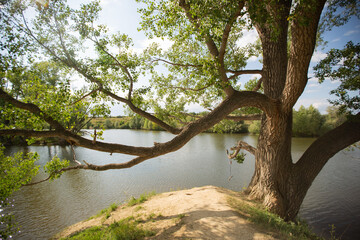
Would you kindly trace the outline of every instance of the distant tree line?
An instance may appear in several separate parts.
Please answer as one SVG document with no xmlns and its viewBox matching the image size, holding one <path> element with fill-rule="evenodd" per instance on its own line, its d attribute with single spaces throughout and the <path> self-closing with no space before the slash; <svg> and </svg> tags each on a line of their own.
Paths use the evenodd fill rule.
<svg viewBox="0 0 360 240">
<path fill-rule="evenodd" d="M 310 105 L 307 109 L 302 105 L 297 111 L 293 110 L 293 137 L 317 137 L 338 126 L 346 120 L 345 115 L 340 113 L 336 107 L 332 106 L 327 108 L 327 114 L 322 115 L 314 106 Z M 95 128 L 98 129 L 132 129 L 153 130 L 157 131 L 163 129 L 145 118 L 136 115 L 136 116 L 122 116 L 107 118 L 94 118 L 86 124 L 86 128 L 91 129 Z M 260 121 L 255 120 L 253 121 L 233 121 L 225 119 L 208 130 L 206 132 L 221 133 L 247 133 L 258 134 L 260 129 Z M 188 116 L 186 120 L 190 121 L 195 119 L 196 115 Z M 202 115 L 203 113 L 198 114 Z"/>
<path fill-rule="evenodd" d="M 343 123 L 346 119 L 345 114 L 342 114 L 337 107 L 331 106 L 327 108 L 327 114 L 323 115 L 314 106 L 310 105 L 307 109 L 303 105 L 296 111 L 295 109 L 293 112 L 293 122 L 292 131 L 294 137 L 315 137 L 320 136 Z M 249 133 L 258 134 L 260 129 L 260 121 L 253 121 L 250 125 L 248 129 Z"/>
</svg>

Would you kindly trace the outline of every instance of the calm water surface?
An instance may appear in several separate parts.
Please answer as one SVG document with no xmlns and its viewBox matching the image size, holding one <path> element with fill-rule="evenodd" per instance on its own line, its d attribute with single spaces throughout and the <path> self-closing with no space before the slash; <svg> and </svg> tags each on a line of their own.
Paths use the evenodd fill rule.
<svg viewBox="0 0 360 240">
<path fill-rule="evenodd" d="M 175 152 L 149 160 L 130 169 L 114 170 L 99 172 L 84 170 L 67 172 L 59 179 L 54 181 L 23 188 L 14 195 L 15 201 L 14 213 L 21 227 L 21 233 L 15 236 L 15 239 L 47 239 L 68 226 L 91 216 L 114 202 L 121 203 L 133 196 L 138 197 L 141 193 L 154 191 L 158 193 L 168 191 L 207 185 L 213 185 L 239 191 L 246 187 L 250 180 L 254 170 L 254 159 L 251 154 L 247 154 L 244 164 L 232 164 L 230 170 L 230 165 L 224 150 L 232 147 L 238 140 L 242 139 L 255 146 L 257 140 L 256 136 L 233 134 L 199 134 L 181 149 Z M 342 235 L 342 239 L 360 239 L 360 150 L 340 152 L 331 159 L 314 182 L 305 199 L 301 209 L 300 216 L 308 221 L 317 233 L 325 236 L 329 231 L 329 225 L 335 224 L 337 234 Z M 106 141 L 139 146 L 152 146 L 154 142 L 165 142 L 173 136 L 165 132 L 160 132 L 125 130 L 106 130 L 104 136 Z M 111 162 L 125 162 L 133 157 L 120 154 L 109 154 L 77 147 L 75 150 L 77 159 L 96 164 L 105 164 Z M 32 146 L 27 148 L 13 147 L 8 150 L 8 154 L 21 150 L 38 152 L 41 156 L 39 164 L 43 165 L 56 154 L 61 158 L 72 159 L 71 147 L 47 146 Z M 293 159 L 297 160 L 314 139 L 293 138 Z M 38 181 L 46 176 L 43 172 L 37 177 Z M 230 174 L 232 179 L 228 181 Z"/>
</svg>

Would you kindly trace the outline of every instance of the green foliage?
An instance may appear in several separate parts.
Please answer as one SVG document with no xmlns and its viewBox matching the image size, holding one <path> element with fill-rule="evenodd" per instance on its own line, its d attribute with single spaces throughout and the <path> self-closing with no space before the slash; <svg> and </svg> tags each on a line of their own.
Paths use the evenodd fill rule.
<svg viewBox="0 0 360 240">
<path fill-rule="evenodd" d="M 247 125 L 242 121 L 238 121 L 226 120 L 227 119 L 223 120 L 219 123 L 217 124 L 209 130 L 210 132 L 223 133 L 246 133 L 248 132 Z"/>
<path fill-rule="evenodd" d="M 293 114 L 293 135 L 299 137 L 313 137 L 321 135 L 321 133 L 322 127 L 325 122 L 325 117 L 321 115 L 319 111 L 311 105 L 310 106 L 307 110 L 304 106 L 300 107 L 298 111 L 294 111 Z"/>
<path fill-rule="evenodd" d="M 139 198 L 131 197 L 127 204 L 129 206 L 133 206 L 139 204 L 140 204 L 146 201 L 151 197 L 157 194 L 154 192 L 149 192 L 151 193 L 141 194 Z"/>
<path fill-rule="evenodd" d="M 331 28 L 335 26 L 337 27 L 343 25 L 348 22 L 351 18 L 352 17 L 360 18 L 359 7 L 360 9 L 360 4 L 358 1 L 354 0 L 330 0 L 332 1 L 328 1 L 327 7 L 325 12 L 322 17 L 320 27 L 320 31 L 323 32 L 326 30 L 331 30 Z"/>
<path fill-rule="evenodd" d="M 129 122 L 129 127 L 132 129 L 141 129 L 143 125 L 144 121 L 144 118 L 141 117 L 137 115 L 133 117 L 132 117 L 130 121 Z"/>
<path fill-rule="evenodd" d="M 260 133 L 261 121 L 257 120 L 253 121 L 249 126 L 248 131 L 253 134 L 258 134 Z"/>
<path fill-rule="evenodd" d="M 52 160 L 47 163 L 44 167 L 45 172 L 49 174 L 50 178 L 50 181 L 52 181 L 58 178 L 62 175 L 63 172 L 61 170 L 69 166 L 70 162 L 69 160 L 62 160 L 58 157 L 55 155 Z"/>
<path fill-rule="evenodd" d="M 239 201 L 233 198 L 229 198 L 228 201 L 231 207 L 240 212 L 240 214 L 245 215 L 250 221 L 260 225 L 271 231 L 276 231 L 280 233 L 284 239 L 317 239 L 321 239 L 311 232 L 308 226 L 305 222 L 297 221 L 299 222 L 286 222 L 277 215 L 272 213 L 271 213 L 259 205 L 251 205 L 247 203 Z"/>
<path fill-rule="evenodd" d="M 246 154 L 243 152 L 239 152 L 235 157 L 233 160 L 235 160 L 237 163 L 242 164 L 244 162 Z"/>
<path fill-rule="evenodd" d="M 352 114 L 358 113 L 360 108 L 360 98 L 359 94 L 360 84 L 360 43 L 354 44 L 350 40 L 342 50 L 336 49 L 331 49 L 328 53 L 327 57 L 319 62 L 314 68 L 315 76 L 319 78 L 320 83 L 329 77 L 331 81 L 340 81 L 340 86 L 334 90 L 329 92 L 339 98 L 336 100 L 329 100 L 329 102 L 336 106 L 339 106 L 341 111 L 343 112 L 347 111 Z"/>
<path fill-rule="evenodd" d="M 96 218 L 101 216 L 104 215 L 105 219 L 109 218 L 111 213 L 111 212 L 115 211 L 118 207 L 118 204 L 116 203 L 112 203 L 109 207 L 105 208 L 100 211 L 95 215 L 89 218 L 90 219 Z"/>
<path fill-rule="evenodd" d="M 125 219 L 119 222 L 115 222 L 108 227 L 102 227 L 98 226 L 89 228 L 74 235 L 63 239 L 82 240 L 98 240 L 102 239 L 117 240 L 134 240 L 143 239 L 146 237 L 150 237 L 156 234 L 152 231 L 146 230 L 141 228 L 137 226 L 136 222 L 131 222 L 130 219 Z"/>
<path fill-rule="evenodd" d="M 30 182 L 33 177 L 38 173 L 39 167 L 34 164 L 39 159 L 39 155 L 35 153 L 29 153 L 25 154 L 21 152 L 16 153 L 12 156 L 6 156 L 4 153 L 4 147 L 0 145 L 0 176 L 1 174 L 0 183 L 0 213 L 1 211 L 0 220 L 0 238 L 3 239 L 11 238 L 11 235 L 15 233 L 18 230 L 15 223 L 14 218 L 9 209 L 13 206 L 10 199 L 9 199 L 14 192 L 19 190 L 21 186 L 26 184 Z"/>
</svg>

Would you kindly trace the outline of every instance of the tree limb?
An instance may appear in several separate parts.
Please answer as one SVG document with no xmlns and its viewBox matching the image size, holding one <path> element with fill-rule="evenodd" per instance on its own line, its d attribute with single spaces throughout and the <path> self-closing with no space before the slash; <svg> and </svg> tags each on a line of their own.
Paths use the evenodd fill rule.
<svg viewBox="0 0 360 240">
<path fill-rule="evenodd" d="M 100 90 L 100 88 L 96 88 L 98 89 L 95 89 L 86 94 L 74 102 L 69 105 L 74 105 L 79 102 L 86 98 L 92 94 Z"/>
<path fill-rule="evenodd" d="M 236 92 L 221 103 L 211 112 L 205 116 L 185 126 L 178 135 L 168 142 L 156 144 L 151 147 L 137 147 L 119 144 L 99 142 L 97 140 L 94 144 L 92 140 L 77 135 L 61 127 L 60 124 L 44 113 L 41 117 L 45 118 L 52 125 L 56 125 L 56 131 L 50 131 L 46 134 L 44 130 L 40 132 L 29 130 L 0 130 L 0 133 L 5 134 L 24 134 L 28 136 L 44 136 L 48 134 L 62 138 L 74 145 L 105 152 L 120 153 L 138 156 L 131 164 L 137 164 L 145 160 L 171 152 L 178 150 L 196 135 L 206 130 L 222 120 L 225 117 L 235 110 L 241 107 L 250 106 L 259 108 L 271 117 L 271 113 L 277 111 L 278 107 L 278 103 L 275 101 L 260 93 L 248 91 L 249 92 L 244 91 L 242 92 Z M 40 115 L 41 110 L 36 106 L 32 104 L 24 103 L 14 99 L 1 89 L 0 90 L 0 98 L 8 102 L 13 103 L 14 106 L 27 110 L 35 114 Z"/>
<path fill-rule="evenodd" d="M 237 77 L 237 76 L 247 74 L 262 74 L 262 70 L 256 69 L 254 70 L 226 70 L 226 72 L 233 73 L 233 75 L 228 78 L 230 80 Z"/>
<path fill-rule="evenodd" d="M 360 140 L 360 112 L 357 115 L 350 119 L 345 122 L 341 125 L 323 135 L 311 144 L 301 157 L 296 164 L 296 170 L 300 172 L 300 176 L 302 176 L 302 180 L 308 182 L 312 183 L 312 182 L 330 158 L 343 149 Z"/>
<path fill-rule="evenodd" d="M 37 106 L 31 103 L 25 103 L 17 100 L 12 97 L 1 88 L 0 89 L 0 98 L 18 108 L 26 110 L 31 112 L 37 116 L 43 119 L 53 127 L 57 130 L 64 130 L 63 126 L 60 123 L 44 112 Z"/>
<path fill-rule="evenodd" d="M 219 58 L 222 63 L 223 60 L 225 55 L 226 49 L 227 44 L 228 40 L 232 27 L 233 24 L 236 20 L 241 14 L 241 10 L 242 10 L 245 4 L 245 1 L 239 1 L 239 6 L 236 12 L 231 17 L 229 21 L 226 25 L 224 29 L 221 43 L 219 53 Z"/>
<path fill-rule="evenodd" d="M 260 114 L 252 114 L 250 115 L 244 115 L 238 116 L 230 115 L 225 117 L 225 119 L 236 121 L 254 120 L 261 120 L 262 115 Z"/>
<path fill-rule="evenodd" d="M 238 154 L 241 149 L 243 149 L 254 155 L 255 155 L 257 149 L 254 147 L 243 141 L 239 141 L 236 146 L 231 148 L 230 150 L 235 151 L 231 154 L 228 154 L 228 158 L 231 159 L 235 158 Z"/>
<path fill-rule="evenodd" d="M 257 92 L 261 87 L 262 81 L 263 83 L 263 78 L 260 78 L 257 83 L 256 86 L 251 90 Z"/>
<path fill-rule="evenodd" d="M 301 20 L 293 20 L 290 27 L 291 33 L 291 40 L 286 77 L 286 81 L 283 90 L 281 98 L 281 103 L 282 101 L 284 110 L 289 111 L 293 108 L 297 100 L 303 92 L 308 80 L 307 74 L 311 58 L 313 54 L 315 46 L 317 31 L 317 29 L 322 11 L 326 1 L 322 0 L 320 1 L 314 1 L 311 12 L 308 8 L 303 6 L 303 4 L 299 4 L 295 11 L 297 18 L 305 18 L 310 20 L 308 24 L 301 23 Z"/>
<path fill-rule="evenodd" d="M 185 12 L 186 16 L 191 23 L 194 24 L 195 28 L 198 30 L 200 30 L 200 24 L 197 22 L 197 18 L 190 13 L 190 5 L 185 1 L 187 0 L 181 0 L 179 1 L 179 5 Z M 205 38 L 205 42 L 210 52 L 213 57 L 218 57 L 219 55 L 219 51 L 215 43 L 209 34 L 206 34 Z"/>
</svg>

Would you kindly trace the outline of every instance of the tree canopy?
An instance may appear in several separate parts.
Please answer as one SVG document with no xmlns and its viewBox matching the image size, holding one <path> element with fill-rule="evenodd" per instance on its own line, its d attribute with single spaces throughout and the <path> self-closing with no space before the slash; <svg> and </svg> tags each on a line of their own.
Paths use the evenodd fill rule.
<svg viewBox="0 0 360 240">
<path fill-rule="evenodd" d="M 344 80 L 342 85 L 335 91 L 340 97 L 339 103 L 354 109 L 350 112 L 354 117 L 319 138 L 308 148 L 298 162 L 294 163 L 291 154 L 292 109 L 307 84 L 310 61 L 319 38 L 319 30 L 343 24 L 354 14 L 358 17 L 358 3 L 354 1 L 316 1 L 312 0 L 296 1 L 283 0 L 253 1 L 236 1 L 160 0 L 142 1 L 146 6 L 139 10 L 142 15 L 141 29 L 150 37 L 167 38 L 172 44 L 169 49 L 161 49 L 158 44 L 153 44 L 140 53 L 133 51 L 131 38 L 122 32 L 110 33 L 106 26 L 97 24 L 101 7 L 98 1 L 83 4 L 77 9 L 71 9 L 64 0 L 27 2 L 21 1 L 6 1 L 1 7 L 1 49 L 0 110 L 4 119 L 0 131 L 1 135 L 36 137 L 60 137 L 70 144 L 105 152 L 129 154 L 135 157 L 128 162 L 99 165 L 82 161 L 68 167 L 57 164 L 55 172 L 79 169 L 102 170 L 128 168 L 160 155 L 178 150 L 192 138 L 225 119 L 238 120 L 261 119 L 259 140 L 256 147 L 241 141 L 234 147 L 232 157 L 243 154 L 240 150 L 245 150 L 255 155 L 255 172 L 247 191 L 251 197 L 261 199 L 268 208 L 288 221 L 294 219 L 310 185 L 327 161 L 337 152 L 360 139 L 358 104 L 358 96 L 350 99 L 345 92 L 358 83 L 358 73 L 352 66 L 358 66 L 358 56 L 352 53 L 358 45 L 349 43 L 348 50 L 330 53 L 338 64 L 341 58 L 349 59 L 339 71 L 339 75 L 332 71 L 333 62 L 331 57 L 317 68 L 320 80 L 330 75 Z M 88 116 L 88 111 L 78 110 L 90 107 L 90 114 L 101 116 L 109 113 L 106 101 L 123 103 L 131 111 L 174 135 L 170 141 L 147 147 L 132 146 L 98 141 L 96 131 L 91 141 L 74 131 L 73 115 L 81 119 Z M 200 104 L 210 111 L 202 117 L 186 122 L 186 104 Z M 260 39 L 244 47 L 239 45 L 245 30 L 256 29 Z M 86 87 L 78 91 L 72 91 L 68 79 L 76 77 L 86 81 Z M 247 69 L 247 62 L 252 56 L 261 57 L 262 69 Z M 260 74 L 260 78 L 244 83 L 243 76 L 249 74 Z M 326 5 L 328 10 L 324 22 L 320 19 Z M 150 84 L 141 87 L 140 79 L 148 80 Z M 336 6 L 346 10 L 342 13 L 338 12 Z M 27 13 L 30 8 L 33 12 L 31 19 Z M 44 128 L 44 122 L 50 127 Z M 175 125 L 174 120 L 181 124 Z"/>
</svg>

